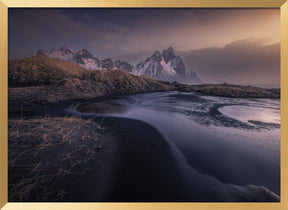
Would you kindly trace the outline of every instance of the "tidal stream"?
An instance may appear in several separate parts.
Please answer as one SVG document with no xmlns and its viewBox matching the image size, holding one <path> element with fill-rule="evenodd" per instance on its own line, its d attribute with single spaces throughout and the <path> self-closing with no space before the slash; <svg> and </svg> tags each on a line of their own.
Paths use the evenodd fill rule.
<svg viewBox="0 0 288 210">
<path fill-rule="evenodd" d="M 242 186 L 248 185 L 263 186 L 280 196 L 280 99 L 255 99 L 229 98 L 210 96 L 193 93 L 182 93 L 174 91 L 173 92 L 140 94 L 128 96 L 118 99 L 80 105 L 77 110 L 83 115 L 112 116 L 122 117 L 141 120 L 151 125 L 159 131 L 168 142 L 175 156 L 183 162 L 189 167 L 201 174 L 210 176 L 226 184 L 232 184 Z"/>
</svg>

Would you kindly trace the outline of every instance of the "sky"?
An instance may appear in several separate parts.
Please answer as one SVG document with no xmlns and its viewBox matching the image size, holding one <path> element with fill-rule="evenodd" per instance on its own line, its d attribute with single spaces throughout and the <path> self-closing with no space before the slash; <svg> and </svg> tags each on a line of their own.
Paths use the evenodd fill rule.
<svg viewBox="0 0 288 210">
<path fill-rule="evenodd" d="M 39 49 L 46 50 L 66 46 L 78 51 L 85 48 L 101 59 L 110 57 L 114 60 L 119 59 L 125 60 L 134 65 L 152 55 L 155 50 L 161 51 L 172 46 L 177 54 L 183 59 L 186 69 L 195 71 L 203 82 L 210 83 L 231 82 L 229 83 L 275 86 L 279 86 L 280 82 L 280 9 L 190 9 L 186 8 L 172 9 L 130 9 L 126 8 L 120 9 L 37 9 L 9 8 L 8 15 L 8 54 L 10 58 L 28 57 L 36 54 Z"/>
</svg>

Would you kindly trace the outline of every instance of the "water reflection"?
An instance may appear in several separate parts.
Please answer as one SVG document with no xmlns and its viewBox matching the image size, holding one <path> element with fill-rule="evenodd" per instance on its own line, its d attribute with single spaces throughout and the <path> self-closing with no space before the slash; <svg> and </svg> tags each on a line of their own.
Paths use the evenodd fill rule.
<svg viewBox="0 0 288 210">
<path fill-rule="evenodd" d="M 243 122 L 249 122 L 249 120 L 260 121 L 260 122 L 269 123 L 280 123 L 280 110 L 278 109 L 265 108 L 261 107 L 241 106 L 237 105 L 232 105 L 234 106 L 224 106 L 219 108 L 219 111 L 223 114 L 231 118 L 233 118 L 239 120 Z"/>
</svg>

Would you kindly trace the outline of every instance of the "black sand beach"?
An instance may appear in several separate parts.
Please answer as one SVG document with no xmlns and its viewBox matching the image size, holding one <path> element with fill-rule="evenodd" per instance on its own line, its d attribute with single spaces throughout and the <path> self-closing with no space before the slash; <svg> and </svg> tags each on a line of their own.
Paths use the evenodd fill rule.
<svg viewBox="0 0 288 210">
<path fill-rule="evenodd" d="M 122 118 L 106 118 L 104 124 L 110 127 L 114 135 L 117 136 L 117 141 L 119 146 L 120 158 L 115 180 L 109 196 L 106 200 L 117 201 L 122 201 L 131 202 L 135 201 L 139 202 L 144 201 L 179 201 L 183 200 L 182 194 L 184 193 L 181 184 L 184 184 L 178 179 L 181 175 L 175 159 L 172 154 L 169 145 L 159 132 L 149 125 L 140 121 Z"/>
</svg>

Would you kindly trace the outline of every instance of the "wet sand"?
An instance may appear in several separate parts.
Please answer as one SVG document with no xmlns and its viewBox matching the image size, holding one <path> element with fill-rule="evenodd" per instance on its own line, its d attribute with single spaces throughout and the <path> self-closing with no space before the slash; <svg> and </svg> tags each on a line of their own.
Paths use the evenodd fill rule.
<svg viewBox="0 0 288 210">
<path fill-rule="evenodd" d="M 125 202 L 142 201 L 179 201 L 183 200 L 182 194 L 184 193 L 181 187 L 180 172 L 168 144 L 158 131 L 151 126 L 141 121 L 122 118 L 106 118 L 104 125 L 109 126 L 115 136 L 117 136 L 117 145 L 119 145 L 120 158 L 118 161 L 118 168 L 115 181 L 112 185 L 107 201 L 127 201 Z"/>
</svg>

